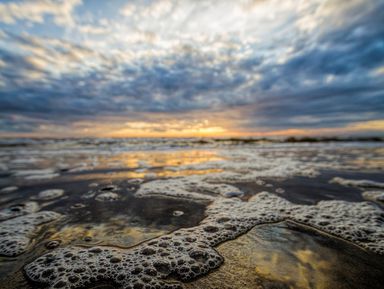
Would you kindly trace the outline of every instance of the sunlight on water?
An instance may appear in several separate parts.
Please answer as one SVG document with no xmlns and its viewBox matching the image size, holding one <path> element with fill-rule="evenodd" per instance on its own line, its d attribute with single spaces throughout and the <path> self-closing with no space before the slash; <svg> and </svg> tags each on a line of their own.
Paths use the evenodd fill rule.
<svg viewBox="0 0 384 289">
<path fill-rule="evenodd" d="M 105 180 L 128 179 L 151 179 L 158 178 L 177 177 L 197 175 L 204 175 L 206 174 L 222 172 L 222 169 L 197 170 L 165 170 L 157 169 L 149 170 L 151 169 L 146 169 L 141 172 L 131 171 L 118 172 L 100 173 L 93 173 L 87 174 L 89 173 L 79 175 L 74 177 L 74 179 L 79 180 L 86 180 L 97 179 L 101 180 L 105 179 Z"/>
<path fill-rule="evenodd" d="M 131 226 L 121 220 L 112 220 L 108 223 L 104 224 L 80 224 L 65 226 L 60 231 L 55 233 L 50 236 L 49 240 L 59 240 L 64 244 L 77 244 L 89 246 L 94 244 L 103 245 L 113 245 L 121 247 L 130 247 L 146 240 L 160 236 L 168 232 L 165 230 L 160 230 L 155 228 Z"/>
<path fill-rule="evenodd" d="M 267 225 L 256 227 L 246 234 L 233 241 L 220 245 L 218 251 L 225 257 L 226 261 L 223 266 L 208 276 L 187 285 L 188 289 L 206 288 L 239 289 L 271 288 L 296 289 L 330 289 L 374 288 L 379 280 L 371 278 L 378 272 L 375 266 L 379 266 L 381 260 L 362 251 L 352 245 L 339 240 L 330 240 L 325 236 L 315 231 L 307 231 L 303 228 L 285 224 Z"/>
<path fill-rule="evenodd" d="M 219 161 L 223 159 L 214 151 L 196 150 L 186 149 L 188 150 L 162 151 L 156 151 L 126 152 L 115 152 L 108 155 L 103 155 L 97 156 L 93 159 L 94 163 L 92 164 L 91 160 L 87 160 L 87 165 L 93 165 L 94 169 L 117 168 L 129 168 L 133 169 L 144 168 L 150 168 L 187 165 L 192 165 L 212 161 Z"/>
</svg>

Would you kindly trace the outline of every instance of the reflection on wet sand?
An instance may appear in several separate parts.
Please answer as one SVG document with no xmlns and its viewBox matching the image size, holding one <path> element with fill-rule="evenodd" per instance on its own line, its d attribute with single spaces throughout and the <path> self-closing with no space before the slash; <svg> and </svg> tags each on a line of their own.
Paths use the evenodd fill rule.
<svg viewBox="0 0 384 289">
<path fill-rule="evenodd" d="M 122 153 L 112 156 L 102 156 L 99 160 L 101 168 L 103 163 L 118 164 L 123 167 L 131 168 L 148 167 L 158 167 L 177 166 L 198 164 L 210 161 L 218 161 L 223 159 L 215 151 L 203 150 L 192 150 L 187 150 L 163 151 L 137 152 Z"/>
<path fill-rule="evenodd" d="M 109 156 L 101 156 L 93 166 L 88 168 L 89 164 L 82 169 L 73 171 L 84 172 L 74 176 L 76 180 L 96 179 L 107 179 L 111 180 L 120 179 L 150 179 L 161 178 L 178 177 L 194 175 L 203 175 L 222 172 L 222 169 L 215 168 L 205 169 L 185 169 L 189 166 L 195 166 L 210 162 L 223 161 L 223 157 L 219 156 L 218 151 L 192 150 L 182 150 L 170 152 L 158 152 L 154 151 L 146 152 L 135 152 L 121 153 Z"/>
<path fill-rule="evenodd" d="M 1 208 L 20 208 L 21 204 L 32 200 L 36 202 L 40 211 L 49 210 L 63 214 L 64 218 L 59 222 L 45 226 L 34 236 L 28 252 L 15 258 L 0 257 L 1 289 L 41 288 L 39 284 L 28 282 L 23 274 L 23 267 L 42 255 L 55 252 L 56 247 L 104 245 L 122 247 L 130 247 L 181 228 L 195 227 L 204 217 L 205 209 L 211 199 L 240 197 L 244 202 L 261 191 L 269 191 L 297 204 L 314 204 L 322 200 L 342 200 L 361 203 L 363 190 L 356 187 L 346 187 L 328 181 L 335 177 L 357 180 L 366 179 L 382 183 L 382 170 L 384 166 L 384 149 L 376 144 L 285 144 L 208 146 L 154 147 L 150 144 L 125 149 L 120 144 L 112 142 L 106 146 L 85 147 L 79 144 L 72 147 L 58 142 L 55 146 L 11 147 L 0 152 L 0 196 Z M 225 259 L 224 265 L 203 278 L 184 284 L 185 288 L 256 289 L 379 289 L 384 282 L 383 257 L 371 254 L 348 243 L 290 223 L 258 226 L 239 238 L 220 245 L 217 249 Z M 177 192 L 190 185 L 193 189 L 187 194 L 200 193 L 211 198 L 202 202 L 175 196 L 167 198 L 165 194 L 173 189 Z M 150 183 L 158 180 L 166 184 L 155 197 L 139 198 L 136 193 Z M 57 198 L 46 200 L 36 197 L 44 191 L 61 189 L 64 193 Z M 221 185 L 231 188 L 226 194 L 212 193 L 212 185 Z M 102 194 L 115 194 L 117 198 L 100 198 Z M 182 179 L 187 180 L 177 187 Z"/>
<path fill-rule="evenodd" d="M 76 224 L 65 226 L 59 231 L 53 234 L 48 240 L 60 240 L 62 245 L 72 244 L 81 245 L 85 245 L 85 246 L 98 244 L 99 245 L 109 245 L 123 247 L 130 247 L 142 242 L 162 235 L 169 232 L 168 231 L 150 227 L 134 226 L 129 226 L 124 218 L 114 218 L 107 223 L 97 224 Z"/>
<path fill-rule="evenodd" d="M 278 223 L 280 224 L 258 226 L 236 240 L 227 242 L 219 246 L 217 250 L 225 258 L 225 262 L 219 269 L 196 281 L 186 284 L 186 289 L 196 289 L 200 288 L 211 289 L 215 288 L 228 289 L 341 289 L 365 288 L 379 289 L 384 282 L 383 258 L 366 252 L 349 243 L 330 237 L 311 229 L 302 227 L 292 223 Z"/>
<path fill-rule="evenodd" d="M 220 169 L 198 170 L 168 170 L 158 169 L 156 170 L 143 170 L 142 172 L 130 171 L 123 171 L 103 173 L 88 172 L 83 174 L 81 174 L 74 176 L 74 179 L 79 180 L 91 180 L 96 179 L 101 180 L 106 179 L 110 180 L 131 179 L 151 179 L 162 178 L 179 177 L 197 175 L 204 175 L 212 173 L 218 173 L 223 171 Z"/>
</svg>

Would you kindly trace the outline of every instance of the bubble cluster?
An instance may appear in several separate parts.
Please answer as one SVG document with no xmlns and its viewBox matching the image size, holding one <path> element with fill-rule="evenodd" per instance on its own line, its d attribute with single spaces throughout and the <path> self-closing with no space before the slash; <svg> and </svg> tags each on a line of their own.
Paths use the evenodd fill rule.
<svg viewBox="0 0 384 289">
<path fill-rule="evenodd" d="M 58 219 L 61 215 L 57 213 L 49 211 L 43 211 L 41 212 L 33 213 L 23 216 L 18 217 L 4 221 L 0 223 L 0 255 L 11 256 L 15 256 L 25 252 L 30 244 L 30 240 L 38 230 L 38 226 Z"/>
<path fill-rule="evenodd" d="M 319 229 L 323 231 L 349 241 L 363 248 L 378 254 L 384 254 L 384 212 L 377 207 L 367 202 L 351 203 L 350 202 L 334 200 L 335 201 L 321 201 L 315 206 L 295 206 L 287 213 L 287 217 L 297 222 L 303 223 Z"/>
<path fill-rule="evenodd" d="M 165 280 L 169 275 L 183 281 L 188 281 L 213 269 L 218 267 L 223 261 L 222 257 L 208 244 L 205 238 L 187 230 L 181 230 L 170 235 L 166 235 L 138 246 L 132 249 L 122 249 L 110 247 L 97 246 L 89 248 L 74 247 L 60 248 L 50 253 L 38 258 L 32 263 L 25 267 L 25 272 L 30 279 L 43 283 L 49 284 L 51 288 L 81 288 L 89 286 L 98 282 L 108 280 L 123 288 L 167 288 L 171 289 L 182 288 L 181 284 Z"/>
<path fill-rule="evenodd" d="M 37 203 L 35 202 L 26 202 L 24 203 L 16 204 L 0 210 L 0 221 L 2 221 L 16 217 L 31 213 L 38 211 L 39 207 Z"/>
</svg>

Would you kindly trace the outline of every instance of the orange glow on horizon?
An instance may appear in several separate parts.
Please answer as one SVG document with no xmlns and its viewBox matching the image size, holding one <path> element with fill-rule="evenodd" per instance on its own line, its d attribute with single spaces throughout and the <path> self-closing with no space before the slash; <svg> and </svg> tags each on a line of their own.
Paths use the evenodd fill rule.
<svg viewBox="0 0 384 289">
<path fill-rule="evenodd" d="M 352 123 L 344 127 L 330 128 L 311 128 L 305 129 L 293 128 L 278 130 L 267 130 L 261 127 L 259 131 L 247 131 L 236 128 L 236 122 L 232 123 L 227 120 L 212 121 L 206 120 L 197 121 L 175 120 L 167 121 L 163 119 L 157 122 L 120 122 L 113 120 L 79 122 L 73 123 L 68 127 L 52 125 L 48 125 L 40 126 L 38 131 L 30 133 L 16 133 L 0 134 L 1 137 L 49 137 L 47 138 L 73 137 L 141 138 L 183 138 L 195 137 L 199 138 L 210 137 L 226 138 L 235 137 L 274 137 L 299 136 L 345 135 L 363 133 L 369 132 L 375 134 L 384 132 L 384 120 L 376 120 Z"/>
</svg>

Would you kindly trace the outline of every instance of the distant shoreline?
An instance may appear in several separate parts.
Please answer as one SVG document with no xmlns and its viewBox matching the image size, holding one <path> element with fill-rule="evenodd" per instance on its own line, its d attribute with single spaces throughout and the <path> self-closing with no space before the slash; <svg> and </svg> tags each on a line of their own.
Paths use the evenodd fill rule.
<svg viewBox="0 0 384 289">
<path fill-rule="evenodd" d="M 375 136 L 359 137 L 337 137 L 332 136 L 328 137 L 297 137 L 275 138 L 254 138 L 250 137 L 236 138 L 176 138 L 91 138 L 87 137 L 83 138 L 4 138 L 0 139 L 0 147 L 21 146 L 27 146 L 31 144 L 38 144 L 54 142 L 66 142 L 76 141 L 77 144 L 87 145 L 88 144 L 102 144 L 104 145 L 120 143 L 136 143 L 138 144 L 142 142 L 164 143 L 173 142 L 178 145 L 183 144 L 205 145 L 214 144 L 235 144 L 280 143 L 320 143 L 343 142 L 384 142 L 384 137 Z"/>
</svg>

